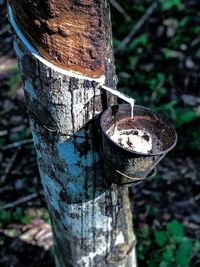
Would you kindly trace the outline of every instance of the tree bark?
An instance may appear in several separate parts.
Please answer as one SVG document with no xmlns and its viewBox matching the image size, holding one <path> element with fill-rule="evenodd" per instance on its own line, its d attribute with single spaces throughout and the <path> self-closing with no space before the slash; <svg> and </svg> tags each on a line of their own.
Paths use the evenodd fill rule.
<svg viewBox="0 0 200 267">
<path fill-rule="evenodd" d="M 102 161 L 100 155 L 100 143 L 101 135 L 99 127 L 99 114 L 106 106 L 112 103 L 112 98 L 100 90 L 99 82 L 111 87 L 116 87 L 116 80 L 111 41 L 111 32 L 108 0 L 96 1 L 86 0 L 82 3 L 94 3 L 93 8 L 100 8 L 102 18 L 99 27 L 103 27 L 104 31 L 100 31 L 103 45 L 100 45 L 102 67 L 100 72 L 94 75 L 81 69 L 75 70 L 69 66 L 63 70 L 63 65 L 56 64 L 50 57 L 38 53 L 37 46 L 33 47 L 22 33 L 24 27 L 19 28 L 16 23 L 12 11 L 15 7 L 11 0 L 8 8 L 11 25 L 14 35 L 14 46 L 17 56 L 26 98 L 33 138 L 37 154 L 37 159 L 46 199 L 51 218 L 54 240 L 56 267 L 132 267 L 136 267 L 135 250 L 135 237 L 133 232 L 132 217 L 129 200 L 128 189 L 108 184 L 104 176 Z M 66 28 L 69 33 L 71 29 L 67 24 Z M 97 60 L 95 68 L 98 69 L 99 62 Z M 74 3 L 82 1 L 66 1 Z M 67 56 L 72 58 L 73 53 Z M 39 1 L 27 1 L 33 3 Z M 43 1 L 51 3 L 55 1 Z M 80 4 L 80 9 L 84 6 Z M 98 27 L 94 30 L 98 31 Z"/>
</svg>

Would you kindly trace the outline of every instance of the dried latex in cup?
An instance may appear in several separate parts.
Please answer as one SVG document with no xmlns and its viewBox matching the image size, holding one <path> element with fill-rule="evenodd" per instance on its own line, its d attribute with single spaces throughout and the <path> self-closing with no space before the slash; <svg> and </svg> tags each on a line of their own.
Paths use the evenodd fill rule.
<svg viewBox="0 0 200 267">
<path fill-rule="evenodd" d="M 152 139 L 150 134 L 146 131 L 138 129 L 125 129 L 119 130 L 116 123 L 115 127 L 110 127 L 113 129 L 110 129 L 106 132 L 111 139 L 113 141 L 117 144 L 123 148 L 125 148 L 131 151 L 147 154 L 152 150 Z"/>
</svg>

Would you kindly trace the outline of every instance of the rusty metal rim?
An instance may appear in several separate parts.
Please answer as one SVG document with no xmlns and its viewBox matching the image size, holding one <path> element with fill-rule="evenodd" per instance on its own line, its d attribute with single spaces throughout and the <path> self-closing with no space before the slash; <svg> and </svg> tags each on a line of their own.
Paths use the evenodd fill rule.
<svg viewBox="0 0 200 267">
<path fill-rule="evenodd" d="M 175 139 L 173 145 L 172 145 L 167 149 L 157 153 L 143 153 L 137 152 L 132 150 L 132 151 L 122 147 L 112 140 L 103 128 L 102 125 L 105 114 L 110 110 L 111 110 L 111 107 L 110 107 L 103 112 L 101 116 L 100 123 L 101 129 L 108 139 L 114 144 L 123 150 L 124 150 L 132 154 L 135 154 L 143 156 L 158 156 L 164 154 L 165 154 L 175 147 L 178 137 L 177 139 L 177 134 L 174 127 L 173 126 L 163 115 L 156 113 L 158 112 L 153 111 L 149 108 L 143 107 L 145 106 L 135 105 L 135 107 L 141 108 L 148 111 L 152 112 L 156 115 L 165 123 L 170 126 L 172 130 L 174 133 L 174 137 Z M 118 104 L 118 106 L 130 107 L 129 106 L 128 104 Z"/>
</svg>

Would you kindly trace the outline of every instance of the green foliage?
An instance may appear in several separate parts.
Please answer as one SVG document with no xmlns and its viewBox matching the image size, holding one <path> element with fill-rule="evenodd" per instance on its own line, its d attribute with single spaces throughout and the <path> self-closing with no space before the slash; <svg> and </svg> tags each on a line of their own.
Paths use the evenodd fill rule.
<svg viewBox="0 0 200 267">
<path fill-rule="evenodd" d="M 17 72 L 10 76 L 9 80 L 7 81 L 7 85 L 9 86 L 11 93 L 17 88 L 17 86 L 19 83 L 21 79 L 18 70 Z"/>
<path fill-rule="evenodd" d="M 12 216 L 13 220 L 18 221 L 23 224 L 26 224 L 30 223 L 30 217 L 25 213 L 21 207 L 17 207 L 13 213 L 12 212 Z"/>
<path fill-rule="evenodd" d="M 164 253 L 162 255 L 163 259 L 167 262 L 172 262 L 174 258 L 175 245 L 174 247 L 173 243 L 171 246 L 171 244 L 167 246 L 166 245 Z"/>
<path fill-rule="evenodd" d="M 180 244 L 175 254 L 175 262 L 176 262 L 178 266 L 185 267 L 189 266 L 190 260 L 191 254 L 192 256 L 193 247 L 193 243 L 188 238 L 184 238 Z"/>
<path fill-rule="evenodd" d="M 136 56 L 131 56 L 129 59 L 130 68 L 131 70 L 135 70 L 136 65 L 138 62 L 139 58 Z"/>
<path fill-rule="evenodd" d="M 184 16 L 179 22 L 179 26 L 181 27 L 185 27 L 188 23 L 190 21 L 190 17 L 188 16 Z"/>
<path fill-rule="evenodd" d="M 175 239 L 180 237 L 182 238 L 184 234 L 184 230 L 183 225 L 176 220 L 173 220 L 166 225 L 166 226 L 168 233 L 172 235 Z"/>
<path fill-rule="evenodd" d="M 182 149 L 184 149 L 184 144 L 189 144 L 191 150 L 198 151 L 200 150 L 200 135 L 199 137 L 200 129 L 200 125 L 199 125 L 195 127 L 195 130 L 191 130 L 191 128 L 189 127 L 185 129 L 185 133 L 184 137 L 183 136 L 178 137 L 181 138 L 182 141 L 182 145 Z M 183 141 L 182 139 L 184 138 L 184 139 Z"/>
<path fill-rule="evenodd" d="M 163 50 L 164 56 L 166 59 L 175 58 L 179 55 L 178 54 L 177 52 L 173 50 L 168 48 L 164 48 Z"/>
<path fill-rule="evenodd" d="M 12 210 L 6 210 L 6 209 L 1 211 L 0 214 L 0 223 L 2 224 L 6 224 L 10 222 L 18 222 L 22 224 L 26 224 L 30 223 L 30 218 L 21 207 L 17 207 L 17 208 L 11 211 Z M 3 205 L 3 203 L 0 204 Z"/>
<path fill-rule="evenodd" d="M 192 28 L 192 32 L 198 35 L 200 34 L 200 26 L 198 25 L 197 25 Z"/>
<path fill-rule="evenodd" d="M 179 10 L 182 10 L 184 7 L 181 0 L 160 0 L 159 3 L 160 1 L 161 10 L 163 11 L 167 11 L 172 9 L 175 8 Z"/>
<path fill-rule="evenodd" d="M 11 212 L 8 210 L 2 210 L 0 213 L 0 222 L 2 223 L 6 223 L 10 221 L 12 216 Z"/>
<path fill-rule="evenodd" d="M 155 242 L 156 242 L 158 246 L 163 247 L 166 243 L 168 239 L 168 237 L 165 231 L 158 231 L 154 233 L 155 237 Z"/>
<path fill-rule="evenodd" d="M 173 119 L 177 127 L 179 127 L 195 120 L 196 118 L 196 112 L 194 110 L 190 109 L 179 109 L 177 108 Z"/>
<path fill-rule="evenodd" d="M 148 36 L 145 32 L 144 34 L 142 34 L 136 38 L 134 38 L 132 42 L 128 45 L 126 49 L 127 51 L 128 52 L 129 52 L 133 51 L 136 47 L 141 46 L 146 46 L 148 42 Z"/>
<path fill-rule="evenodd" d="M 160 267 L 172 267 L 174 266 L 169 263 L 165 261 L 162 261 L 159 266 Z"/>
<path fill-rule="evenodd" d="M 192 122 L 196 120 L 197 116 L 195 109 L 189 108 L 182 108 L 178 107 L 178 101 L 175 99 L 163 105 L 155 107 L 153 108 L 158 112 L 160 112 L 171 119 L 174 125 L 178 128 L 179 128 Z"/>
<path fill-rule="evenodd" d="M 195 250 L 195 246 L 194 242 L 185 235 L 184 228 L 182 224 L 176 220 L 173 220 L 166 224 L 164 230 L 156 230 L 153 232 L 147 225 L 142 229 L 138 233 L 138 246 L 137 248 L 138 256 L 141 262 L 147 259 L 147 266 L 150 267 L 171 267 L 169 266 L 178 267 L 189 267 L 190 265 L 191 258 Z"/>
<path fill-rule="evenodd" d="M 43 209 L 42 212 L 41 217 L 40 218 L 44 220 L 46 223 L 51 224 L 50 216 L 48 210 L 47 209 Z"/>
<path fill-rule="evenodd" d="M 197 152 L 200 148 L 200 127 L 196 127 L 197 131 L 191 131 L 192 123 L 198 121 L 198 116 L 195 107 L 189 106 L 181 101 L 180 96 L 187 90 L 188 94 L 192 94 L 195 87 L 195 82 L 190 73 L 196 72 L 195 69 L 188 70 L 189 85 L 185 86 L 185 62 L 189 56 L 196 66 L 197 64 L 195 60 L 200 58 L 200 51 L 199 46 L 194 42 L 199 39 L 200 31 L 200 25 L 194 21 L 191 14 L 187 12 L 185 1 L 177 0 L 160 0 L 158 7 L 152 15 L 153 19 L 151 23 L 148 20 L 143 27 L 137 32 L 126 47 L 116 54 L 116 65 L 119 78 L 119 90 L 124 92 L 135 98 L 138 105 L 143 105 L 151 108 L 166 116 L 175 126 L 178 133 L 178 139 L 182 141 L 175 146 L 179 154 L 187 146 Z M 132 17 L 132 22 L 123 21 L 113 18 L 114 24 L 113 30 L 114 38 L 114 45 L 117 49 L 121 44 L 121 40 L 126 37 L 133 26 L 141 17 L 147 8 L 153 1 L 148 0 L 127 6 L 121 4 Z M 197 11 L 194 16 L 200 16 Z"/>
</svg>

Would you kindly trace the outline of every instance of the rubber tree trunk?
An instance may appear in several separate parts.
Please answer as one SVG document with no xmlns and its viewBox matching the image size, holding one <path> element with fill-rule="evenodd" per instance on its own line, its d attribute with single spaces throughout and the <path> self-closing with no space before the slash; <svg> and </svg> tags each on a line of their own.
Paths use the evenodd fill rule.
<svg viewBox="0 0 200 267">
<path fill-rule="evenodd" d="M 14 46 L 17 56 L 26 98 L 33 138 L 37 154 L 37 159 L 46 199 L 51 218 L 54 240 L 56 267 L 85 267 L 89 266 L 100 267 L 135 267 L 135 237 L 133 232 L 132 217 L 129 200 L 128 190 L 107 183 L 103 171 L 103 167 L 100 152 L 101 135 L 99 127 L 99 113 L 113 102 L 112 98 L 100 90 L 101 83 L 114 88 L 116 84 L 116 79 L 113 58 L 109 5 L 107 0 L 97 1 L 90 0 L 76 1 L 69 0 L 45 1 L 13 1 L 9 0 L 8 10 L 10 22 L 14 35 Z"/>
</svg>

